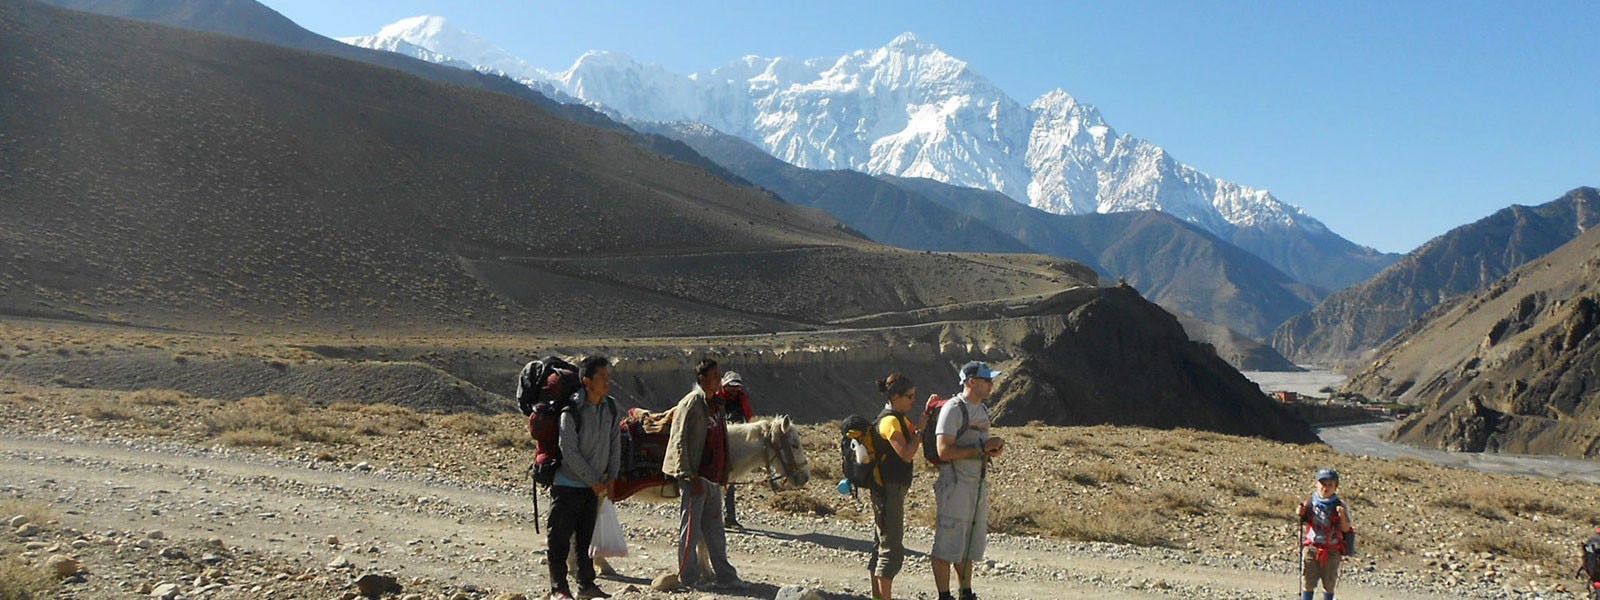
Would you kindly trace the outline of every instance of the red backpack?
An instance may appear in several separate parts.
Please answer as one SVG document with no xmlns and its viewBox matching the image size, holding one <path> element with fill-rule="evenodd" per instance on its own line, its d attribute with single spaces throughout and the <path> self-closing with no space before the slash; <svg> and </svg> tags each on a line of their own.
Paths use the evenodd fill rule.
<svg viewBox="0 0 1600 600">
<path fill-rule="evenodd" d="M 932 465 L 938 465 L 944 462 L 939 458 L 936 432 L 938 417 L 944 405 L 948 403 L 950 399 L 942 397 L 937 394 L 931 394 L 927 400 L 924 411 L 924 422 L 920 432 L 923 455 Z M 963 434 L 969 429 L 970 421 L 968 411 L 965 403 L 960 403 L 961 424 L 955 435 L 959 438 Z"/>
</svg>

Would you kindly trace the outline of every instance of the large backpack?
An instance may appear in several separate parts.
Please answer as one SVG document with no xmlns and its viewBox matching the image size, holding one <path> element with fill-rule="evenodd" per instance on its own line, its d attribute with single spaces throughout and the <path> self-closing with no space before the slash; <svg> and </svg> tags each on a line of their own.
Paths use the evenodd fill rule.
<svg viewBox="0 0 1600 600">
<path fill-rule="evenodd" d="M 940 412 L 950 399 L 942 397 L 937 394 L 933 394 L 928 397 L 924 411 L 924 423 L 920 432 L 923 455 L 932 465 L 938 465 L 944 462 L 939 458 L 937 440 L 937 425 Z M 966 405 L 962 402 L 959 406 L 961 415 L 961 424 L 955 435 L 959 438 L 969 429 L 970 419 Z"/>
<path fill-rule="evenodd" d="M 1600 534 L 1590 538 L 1581 545 L 1582 558 L 1579 571 L 1586 576 L 1590 582 L 1600 581 Z"/>
<path fill-rule="evenodd" d="M 551 356 L 527 364 L 519 374 L 517 397 L 519 406 L 528 417 L 528 430 L 535 443 L 535 460 L 529 471 L 537 485 L 551 486 L 561 461 L 561 452 L 559 446 L 559 417 L 573 406 L 572 397 L 581 385 L 576 368 L 560 358 Z"/>
<path fill-rule="evenodd" d="M 538 403 L 555 399 L 567 399 L 581 384 L 576 366 L 556 356 L 548 356 L 544 358 L 527 363 L 519 373 L 516 393 L 516 397 L 520 410 L 525 416 L 533 414 L 533 407 Z"/>
<path fill-rule="evenodd" d="M 851 415 L 841 423 L 840 450 L 843 474 L 853 489 L 883 490 L 883 486 L 878 467 L 877 445 L 875 441 L 874 423 L 863 417 L 858 415 Z"/>
<path fill-rule="evenodd" d="M 1342 531 L 1342 520 L 1337 511 L 1338 507 L 1344 505 L 1343 498 L 1339 499 L 1334 508 L 1330 511 L 1328 524 L 1325 528 L 1316 524 L 1312 511 L 1312 500 L 1308 498 L 1303 504 L 1304 508 L 1302 523 L 1307 530 L 1319 530 L 1324 538 L 1330 541 L 1324 548 L 1341 555 L 1352 555 L 1355 551 L 1354 540 L 1355 534 L 1353 530 L 1349 532 Z M 1304 540 L 1311 532 L 1307 531 L 1302 536 L 1302 545 L 1310 545 Z"/>
</svg>

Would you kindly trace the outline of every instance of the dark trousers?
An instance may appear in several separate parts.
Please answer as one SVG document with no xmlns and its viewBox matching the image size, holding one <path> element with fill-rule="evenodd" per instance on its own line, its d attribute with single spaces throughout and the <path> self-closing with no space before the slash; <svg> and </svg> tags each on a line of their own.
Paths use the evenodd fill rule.
<svg viewBox="0 0 1600 600">
<path fill-rule="evenodd" d="M 588 555 L 597 516 L 598 497 L 592 489 L 560 486 L 551 486 L 552 505 L 547 522 L 547 539 L 549 572 L 552 590 L 569 590 L 567 583 L 568 567 L 567 561 L 572 541 L 576 538 L 578 571 L 577 580 L 581 587 L 595 584 L 596 575 L 593 559 Z"/>
<path fill-rule="evenodd" d="M 732 483 L 725 485 L 724 512 L 724 518 L 725 522 L 737 522 L 736 515 L 735 492 L 735 487 Z"/>
</svg>

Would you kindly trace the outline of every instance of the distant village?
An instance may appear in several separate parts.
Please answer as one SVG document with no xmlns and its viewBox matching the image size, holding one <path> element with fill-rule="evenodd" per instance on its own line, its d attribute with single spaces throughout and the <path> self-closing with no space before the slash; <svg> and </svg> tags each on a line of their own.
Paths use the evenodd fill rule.
<svg viewBox="0 0 1600 600">
<path fill-rule="evenodd" d="M 1267 395 L 1301 418 L 1314 425 L 1327 425 L 1403 419 L 1411 415 L 1415 407 L 1389 402 L 1377 402 L 1359 393 L 1339 392 L 1328 386 L 1321 390 L 1326 396 L 1320 397 L 1284 390 L 1271 390 Z"/>
</svg>

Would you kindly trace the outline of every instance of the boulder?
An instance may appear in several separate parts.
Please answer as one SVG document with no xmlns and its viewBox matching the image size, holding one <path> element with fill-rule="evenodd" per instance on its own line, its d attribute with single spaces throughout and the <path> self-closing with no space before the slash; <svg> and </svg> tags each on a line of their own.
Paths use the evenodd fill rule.
<svg viewBox="0 0 1600 600">
<path fill-rule="evenodd" d="M 403 587 L 394 576 L 381 574 L 366 574 L 357 579 L 354 584 L 362 596 L 374 598 L 389 594 L 397 594 L 403 591 Z"/>
</svg>

